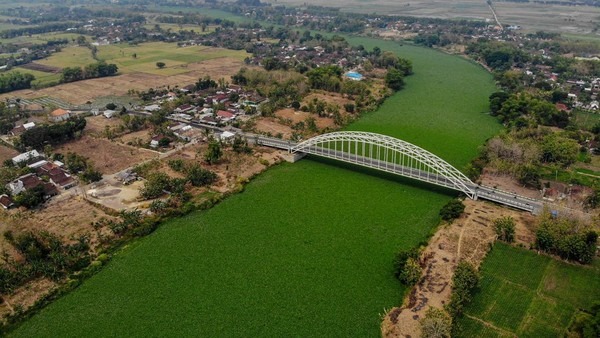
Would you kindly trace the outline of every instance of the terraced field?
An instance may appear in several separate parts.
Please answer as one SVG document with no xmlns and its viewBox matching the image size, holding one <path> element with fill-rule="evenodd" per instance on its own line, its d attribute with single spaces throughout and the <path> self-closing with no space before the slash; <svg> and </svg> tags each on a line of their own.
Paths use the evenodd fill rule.
<svg viewBox="0 0 600 338">
<path fill-rule="evenodd" d="M 593 266 L 581 266 L 564 263 L 545 256 L 541 256 L 531 251 L 512 247 L 498 242 L 484 262 L 482 269 L 482 281 L 480 289 L 466 310 L 466 315 L 460 322 L 463 337 L 474 337 L 478 336 L 495 337 L 513 336 L 526 337 L 553 337 L 564 336 L 566 329 L 578 309 L 589 309 L 594 301 L 600 301 L 598 293 L 600 289 L 600 265 L 597 260 Z"/>
</svg>

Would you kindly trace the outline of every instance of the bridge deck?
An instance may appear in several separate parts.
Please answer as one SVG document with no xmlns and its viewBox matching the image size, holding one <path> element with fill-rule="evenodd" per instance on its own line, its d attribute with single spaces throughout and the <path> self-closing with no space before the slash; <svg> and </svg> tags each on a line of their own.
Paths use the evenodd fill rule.
<svg viewBox="0 0 600 338">
<path fill-rule="evenodd" d="M 416 168 L 409 167 L 398 164 L 346 152 L 318 146 L 311 146 L 303 149 L 302 152 L 318 156 L 334 159 L 375 169 L 422 181 L 455 190 L 463 191 L 466 189 L 472 193 L 469 197 L 473 199 L 483 199 L 534 213 L 538 213 L 542 210 L 544 205 L 542 201 L 495 189 L 491 187 L 481 185 L 477 185 L 470 181 L 466 182 L 458 182 L 442 175 L 420 170 Z M 248 140 L 257 144 L 276 148 L 292 152 L 292 149 L 298 145 L 294 142 L 256 135 L 249 135 Z M 460 187 L 456 184 L 463 184 Z"/>
</svg>

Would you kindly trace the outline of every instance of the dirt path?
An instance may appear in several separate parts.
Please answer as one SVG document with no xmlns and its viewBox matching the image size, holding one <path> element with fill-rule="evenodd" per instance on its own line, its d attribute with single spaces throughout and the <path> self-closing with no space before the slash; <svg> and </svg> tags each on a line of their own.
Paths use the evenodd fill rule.
<svg viewBox="0 0 600 338">
<path fill-rule="evenodd" d="M 402 307 L 393 308 L 385 317 L 382 324 L 382 337 L 420 337 L 419 321 L 430 306 L 442 308 L 449 300 L 451 292 L 451 280 L 457 263 L 464 259 L 477 267 L 480 265 L 496 237 L 493 224 L 496 219 L 505 216 L 512 216 L 517 224 L 517 237 L 526 240 L 531 238 L 531 231 L 534 218 L 531 214 L 501 207 L 488 202 L 465 200 L 466 209 L 462 217 L 447 225 L 443 225 L 432 238 L 421 255 L 420 262 L 423 269 L 422 277 L 419 283 L 413 288 L 404 301 Z"/>
</svg>

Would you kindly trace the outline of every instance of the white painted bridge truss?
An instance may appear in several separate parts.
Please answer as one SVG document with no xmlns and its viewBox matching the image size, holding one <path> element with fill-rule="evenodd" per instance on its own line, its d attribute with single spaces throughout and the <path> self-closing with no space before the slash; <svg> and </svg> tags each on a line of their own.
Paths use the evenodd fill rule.
<svg viewBox="0 0 600 338">
<path fill-rule="evenodd" d="M 405 141 L 388 136 L 374 133 L 353 131 L 343 131 L 319 135 L 295 145 L 291 145 L 290 152 L 294 153 L 298 152 L 311 154 L 343 161 L 396 174 L 437 185 L 461 191 L 471 198 L 476 198 L 475 185 L 471 180 L 447 162 L 435 155 L 419 147 Z"/>
</svg>

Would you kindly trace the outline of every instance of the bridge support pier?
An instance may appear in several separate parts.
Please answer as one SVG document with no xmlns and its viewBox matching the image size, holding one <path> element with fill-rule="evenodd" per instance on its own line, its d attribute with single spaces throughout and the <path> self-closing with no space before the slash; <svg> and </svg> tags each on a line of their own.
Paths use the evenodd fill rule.
<svg viewBox="0 0 600 338">
<path fill-rule="evenodd" d="M 294 163 L 305 157 L 308 154 L 304 153 L 298 152 L 296 153 L 287 153 L 281 156 L 288 162 L 293 163 Z"/>
</svg>

